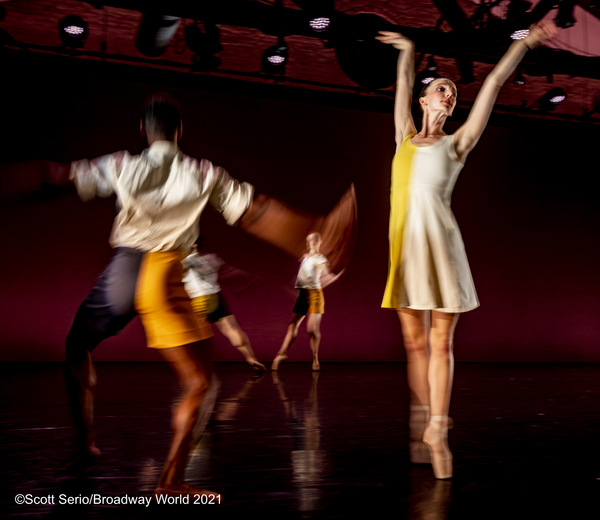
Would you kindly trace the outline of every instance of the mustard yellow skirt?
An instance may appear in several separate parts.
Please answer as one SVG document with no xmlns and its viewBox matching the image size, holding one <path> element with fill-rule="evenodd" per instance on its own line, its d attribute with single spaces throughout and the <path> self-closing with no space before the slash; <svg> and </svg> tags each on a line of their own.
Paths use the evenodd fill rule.
<svg viewBox="0 0 600 520">
<path fill-rule="evenodd" d="M 146 253 L 143 258 L 138 277 L 135 300 L 135 306 L 143 325 L 146 335 L 148 347 L 159 349 L 177 347 L 200 341 L 212 337 L 212 328 L 205 318 L 195 313 L 190 299 L 184 287 L 182 280 L 182 256 L 178 251 Z"/>
</svg>

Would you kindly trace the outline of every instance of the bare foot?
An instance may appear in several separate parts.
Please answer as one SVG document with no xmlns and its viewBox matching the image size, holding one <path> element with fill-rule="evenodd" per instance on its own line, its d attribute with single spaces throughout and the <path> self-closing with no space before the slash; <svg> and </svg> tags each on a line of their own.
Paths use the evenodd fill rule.
<svg viewBox="0 0 600 520">
<path fill-rule="evenodd" d="M 86 471 L 96 464 L 101 455 L 100 451 L 94 443 L 92 443 L 85 446 L 80 447 L 75 456 L 72 462 L 68 465 L 67 470 L 70 473 L 78 473 Z"/>
<path fill-rule="evenodd" d="M 261 363 L 256 360 L 252 360 L 247 362 L 250 364 L 250 365 L 256 372 L 261 373 L 266 371 L 266 367 Z"/>
<path fill-rule="evenodd" d="M 100 457 L 101 453 L 99 449 L 96 445 L 95 442 L 91 442 L 85 446 L 85 452 L 89 457 L 96 458 L 96 459 Z"/>
<path fill-rule="evenodd" d="M 277 355 L 275 359 L 273 360 L 271 368 L 272 371 L 277 371 L 280 363 L 286 359 L 287 359 L 287 355 L 282 355 Z"/>
</svg>

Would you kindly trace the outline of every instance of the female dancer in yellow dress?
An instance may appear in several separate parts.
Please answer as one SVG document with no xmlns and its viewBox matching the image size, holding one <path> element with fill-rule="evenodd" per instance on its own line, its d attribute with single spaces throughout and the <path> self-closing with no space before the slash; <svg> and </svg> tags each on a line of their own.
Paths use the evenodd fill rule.
<svg viewBox="0 0 600 520">
<path fill-rule="evenodd" d="M 453 336 L 460 313 L 474 309 L 479 305 L 459 229 L 450 208 L 451 193 L 464 162 L 484 131 L 499 90 L 528 50 L 556 34 L 557 30 L 553 23 L 541 22 L 530 28 L 528 36 L 514 42 L 484 82 L 465 123 L 451 136 L 442 130 L 446 120 L 452 113 L 456 104 L 457 90 L 453 82 L 444 78 L 435 79 L 423 89 L 419 101 L 423 114 L 421 131 L 417 131 L 411 112 L 412 91 L 415 76 L 414 65 L 414 43 L 400 34 L 382 31 L 377 39 L 401 51 L 399 58 L 394 116 L 397 148 L 392 167 L 390 224 L 389 233 L 390 252 L 388 277 L 382 307 L 398 310 L 407 358 L 407 369 L 411 400 L 410 428 L 411 432 L 410 455 L 414 463 L 431 461 L 436 478 L 443 479 L 452 477 L 452 456 L 447 441 L 448 415 L 453 375 Z"/>
</svg>

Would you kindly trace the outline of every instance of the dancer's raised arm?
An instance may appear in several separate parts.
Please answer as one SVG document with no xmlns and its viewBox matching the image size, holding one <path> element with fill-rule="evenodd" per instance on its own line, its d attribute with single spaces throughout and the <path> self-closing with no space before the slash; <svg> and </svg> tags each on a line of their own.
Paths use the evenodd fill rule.
<svg viewBox="0 0 600 520">
<path fill-rule="evenodd" d="M 409 39 L 398 33 L 386 31 L 380 31 L 380 35 L 375 38 L 383 43 L 390 44 L 396 49 L 400 51 L 397 67 L 397 78 L 394 115 L 395 127 L 395 136 L 397 147 L 401 144 L 404 138 L 411 133 L 417 132 L 411 112 L 412 92 L 415 78 L 414 57 L 414 43 Z"/>
<path fill-rule="evenodd" d="M 515 41 L 509 48 L 496 66 L 485 80 L 476 98 L 472 108 L 466 121 L 455 133 L 455 147 L 459 160 L 464 163 L 466 157 L 476 144 L 484 131 L 500 89 L 518 65 L 528 50 L 536 47 L 542 42 L 555 36 L 557 32 L 557 28 L 553 22 L 543 21 L 531 26 L 529 35 L 523 39 Z"/>
</svg>

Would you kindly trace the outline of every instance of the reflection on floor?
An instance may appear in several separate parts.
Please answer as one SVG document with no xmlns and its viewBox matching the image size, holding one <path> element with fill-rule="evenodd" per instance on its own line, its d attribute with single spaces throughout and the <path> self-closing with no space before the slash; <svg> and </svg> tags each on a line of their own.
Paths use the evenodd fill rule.
<svg viewBox="0 0 600 520">
<path fill-rule="evenodd" d="M 160 518 L 239 518 L 243 513 L 268 518 L 381 518 L 434 520 L 457 519 L 584 519 L 600 517 L 600 367 L 596 365 L 545 365 L 457 364 L 452 412 L 455 425 L 449 436 L 455 464 L 453 481 L 435 481 L 430 467 L 411 466 L 408 462 L 407 394 L 403 364 L 323 364 L 321 374 L 311 373 L 310 365 L 287 363 L 278 371 L 255 379 L 244 364 L 218 364 L 220 391 L 201 441 L 194 450 L 187 472 L 189 483 L 223 493 L 222 505 L 182 504 L 163 505 L 151 499 L 170 438 L 170 408 L 178 390 L 170 369 L 164 364 L 98 364 L 99 387 L 96 407 L 98 443 L 104 454 L 99 463 L 84 474 L 74 475 L 68 470 L 72 437 L 59 364 L 4 365 L 0 370 L 2 394 L 0 409 L 2 463 L 0 477 L 8 486 L 1 508 L 2 518 L 79 518 L 83 519 Z M 26 504 L 16 505 L 17 494 L 25 495 Z M 127 505 L 125 499 L 141 502 Z M 85 504 L 88 499 L 102 503 Z"/>
</svg>

